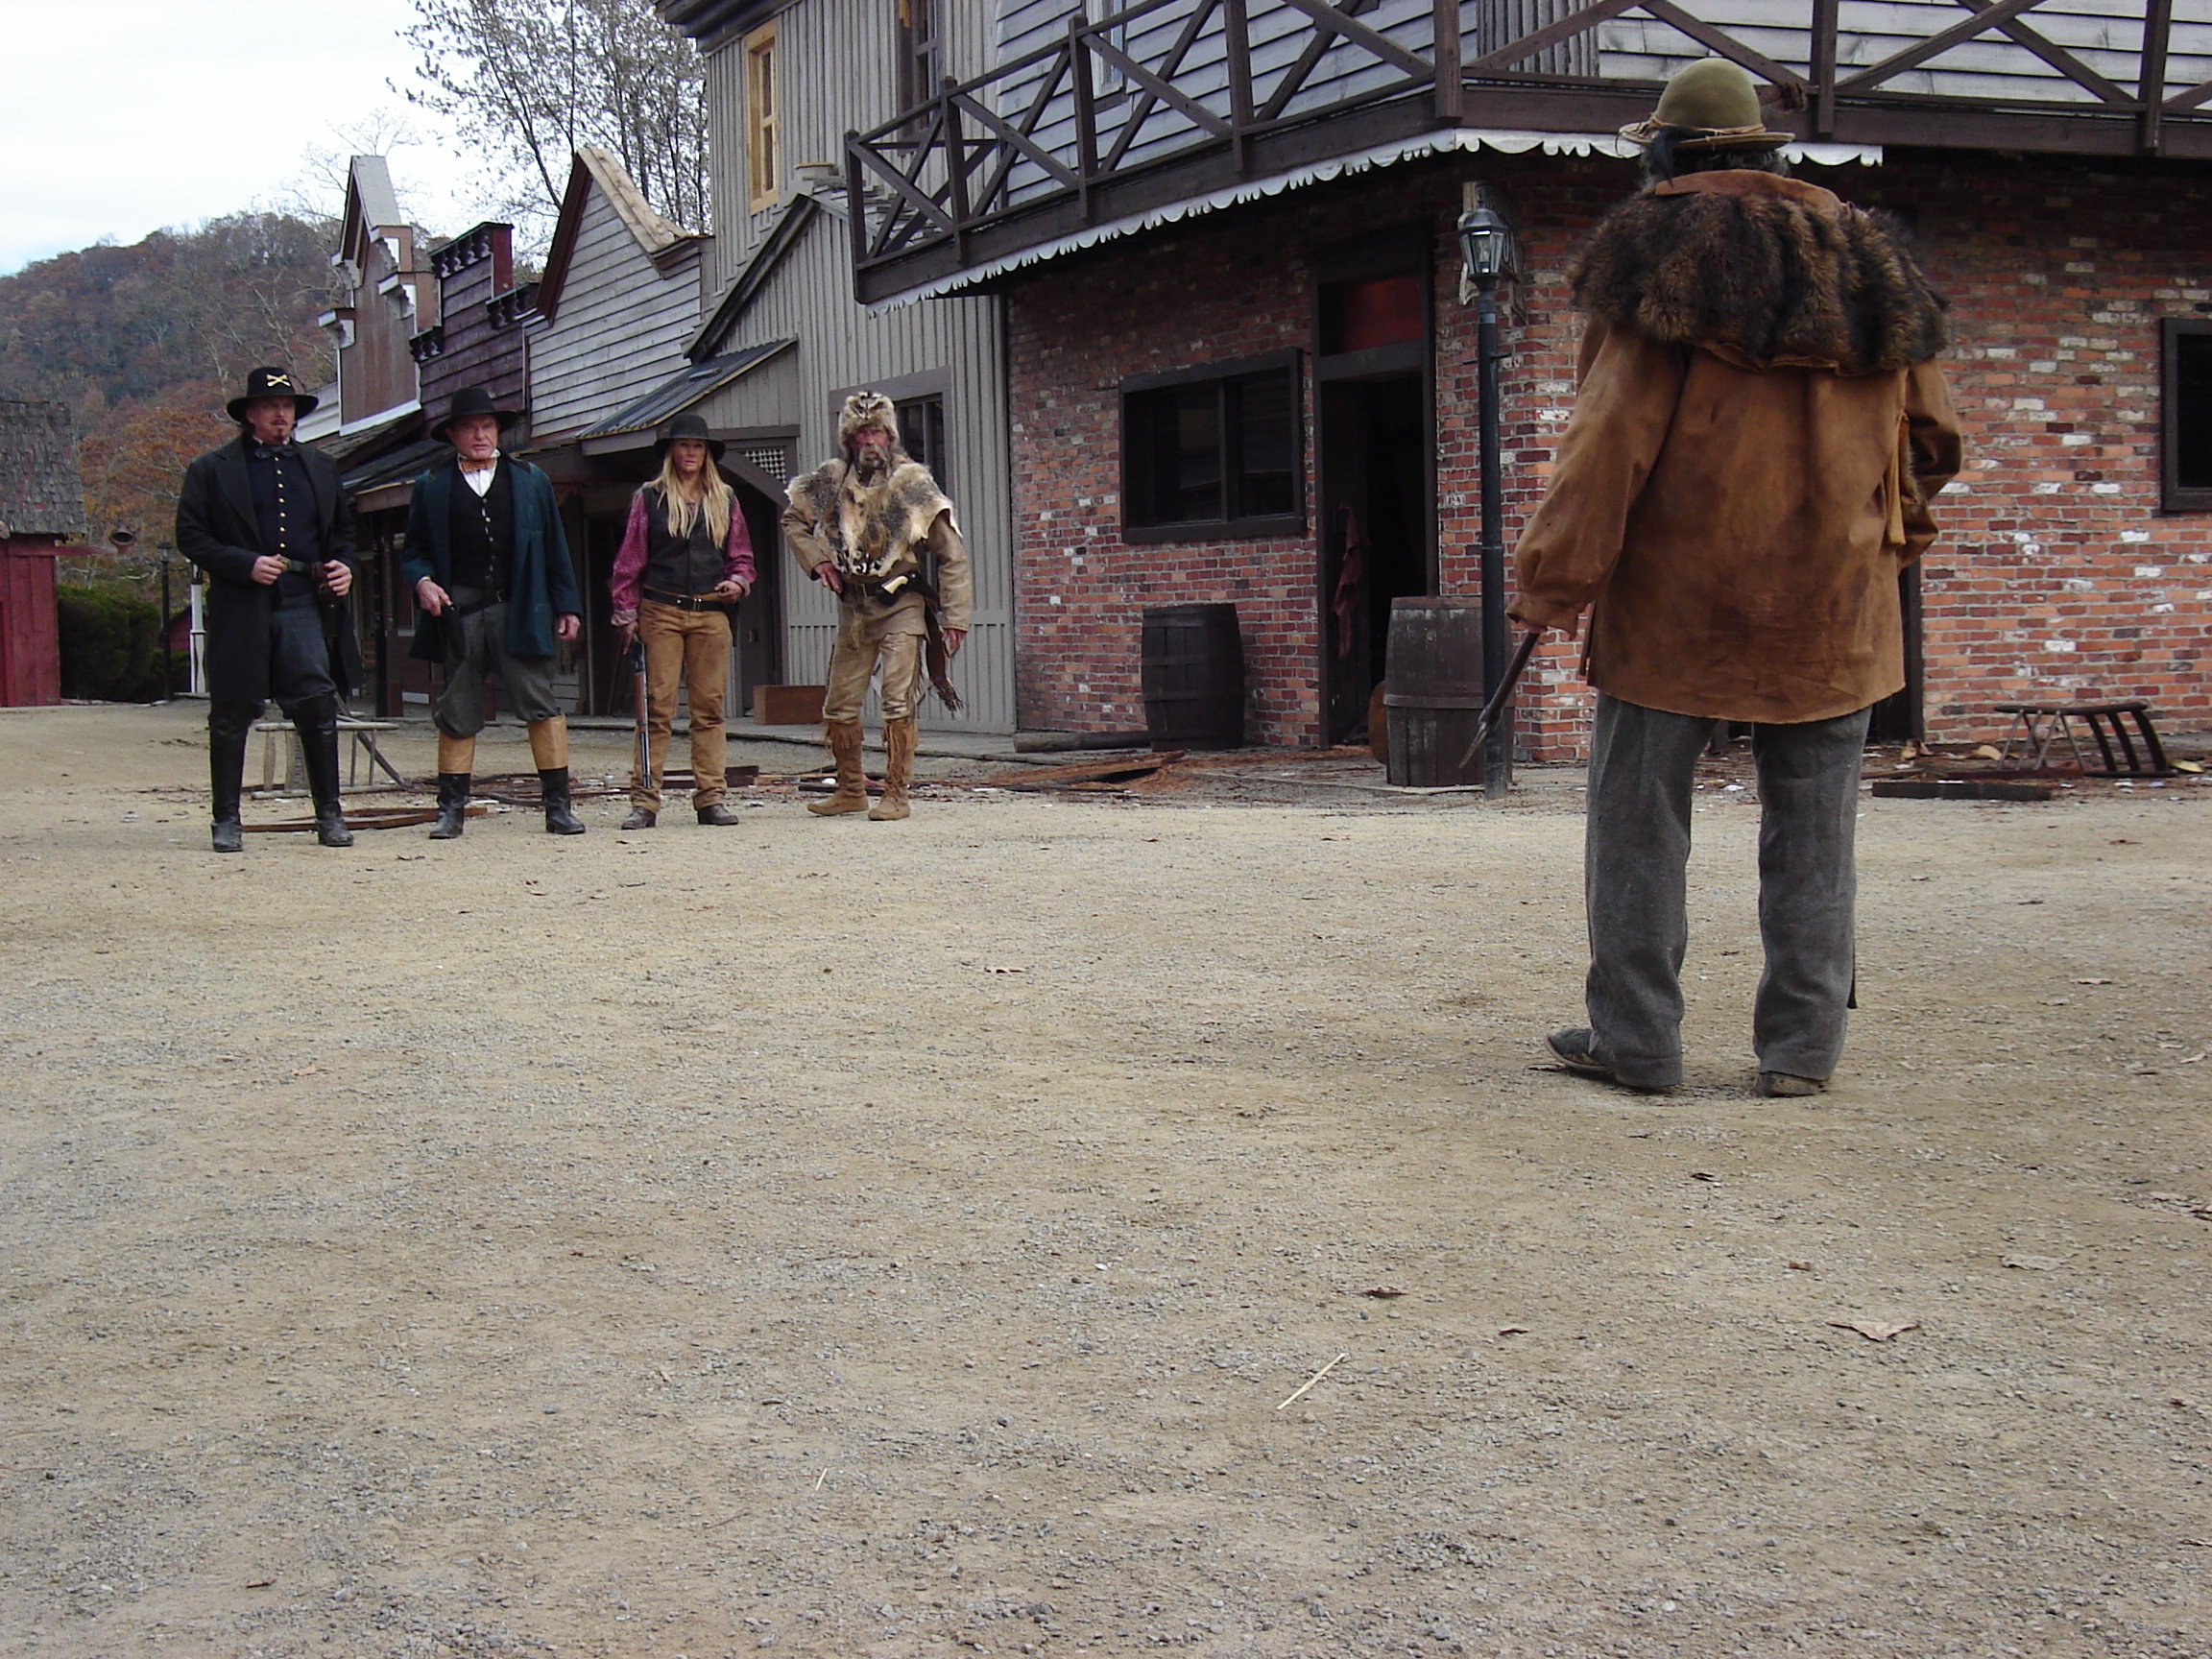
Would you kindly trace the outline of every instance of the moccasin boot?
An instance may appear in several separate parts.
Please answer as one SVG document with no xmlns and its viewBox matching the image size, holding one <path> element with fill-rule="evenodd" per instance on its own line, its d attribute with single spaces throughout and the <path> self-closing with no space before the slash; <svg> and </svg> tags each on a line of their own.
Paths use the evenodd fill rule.
<svg viewBox="0 0 2212 1659">
<path fill-rule="evenodd" d="M 437 821 L 428 833 L 430 839 L 458 839 L 464 832 L 472 774 L 441 773 L 438 778 Z"/>
<path fill-rule="evenodd" d="M 541 790 L 546 832 L 563 835 L 580 835 L 587 832 L 587 827 L 574 813 L 571 807 L 569 771 L 566 766 L 539 770 Z"/>
<path fill-rule="evenodd" d="M 917 743 L 917 728 L 912 717 L 885 725 L 886 765 L 883 790 L 878 802 L 868 814 L 872 821 L 898 821 L 909 817 L 908 790 Z"/>
<path fill-rule="evenodd" d="M 865 773 L 862 764 L 862 730 L 858 721 L 826 722 L 825 732 L 835 768 L 836 791 L 826 800 L 810 803 L 807 809 L 813 814 L 825 816 L 865 811 L 868 806 Z"/>
</svg>

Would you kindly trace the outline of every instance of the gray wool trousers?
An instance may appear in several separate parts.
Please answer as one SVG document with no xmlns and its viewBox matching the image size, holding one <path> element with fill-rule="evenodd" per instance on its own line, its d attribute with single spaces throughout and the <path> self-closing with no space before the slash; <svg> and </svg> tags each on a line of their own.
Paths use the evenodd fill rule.
<svg viewBox="0 0 2212 1659">
<path fill-rule="evenodd" d="M 1591 952 L 1586 993 L 1595 1053 L 1625 1084 L 1669 1088 L 1682 1081 L 1680 970 L 1687 944 L 1686 868 L 1691 843 L 1695 766 L 1716 725 L 1713 719 L 1660 711 L 1599 694 L 1592 740 L 1585 861 L 1586 906 Z M 1854 976 L 1855 837 L 1858 783 L 1870 709 L 1831 720 L 1754 726 L 1753 752 L 1761 802 L 1759 919 L 1765 964 L 1753 1009 L 1753 1043 L 1760 1070 L 1826 1080 L 1841 1056 Z"/>
</svg>

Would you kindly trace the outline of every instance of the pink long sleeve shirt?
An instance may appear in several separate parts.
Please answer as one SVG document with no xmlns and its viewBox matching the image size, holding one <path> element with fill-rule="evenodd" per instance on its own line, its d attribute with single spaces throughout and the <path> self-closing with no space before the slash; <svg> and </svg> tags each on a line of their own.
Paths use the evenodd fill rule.
<svg viewBox="0 0 2212 1659">
<path fill-rule="evenodd" d="M 636 622 L 647 555 L 650 511 L 646 490 L 640 489 L 634 495 L 623 540 L 617 554 L 610 583 L 613 607 L 611 620 L 617 626 Z M 739 582 L 749 593 L 757 578 L 748 529 L 736 503 L 733 500 L 728 538 L 725 542 L 722 580 Z"/>
</svg>

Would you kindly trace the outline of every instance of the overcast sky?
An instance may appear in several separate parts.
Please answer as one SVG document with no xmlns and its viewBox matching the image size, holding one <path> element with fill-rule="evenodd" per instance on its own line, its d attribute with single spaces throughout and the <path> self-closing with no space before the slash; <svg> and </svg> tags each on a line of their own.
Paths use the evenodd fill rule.
<svg viewBox="0 0 2212 1659">
<path fill-rule="evenodd" d="M 406 0 L 0 0 L 8 91 L 0 99 L 0 273 L 108 237 L 128 245 L 151 232 L 279 201 L 306 179 L 308 150 L 351 153 L 340 131 L 384 112 L 410 114 L 424 137 L 435 133 L 396 89 L 411 84 L 414 58 L 397 35 L 417 14 Z M 486 198 L 464 163 L 445 145 L 426 142 L 391 147 L 392 174 L 403 207 L 432 230 L 449 234 L 482 218 Z M 332 214 L 343 197 L 327 191 Z"/>
</svg>

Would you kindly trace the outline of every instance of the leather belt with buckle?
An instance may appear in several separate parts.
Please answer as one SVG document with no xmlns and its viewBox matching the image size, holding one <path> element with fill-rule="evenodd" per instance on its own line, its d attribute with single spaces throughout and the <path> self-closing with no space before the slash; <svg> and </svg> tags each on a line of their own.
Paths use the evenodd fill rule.
<svg viewBox="0 0 2212 1659">
<path fill-rule="evenodd" d="M 643 599 L 693 612 L 718 607 L 724 602 L 711 593 L 680 595 L 665 592 L 649 588 L 642 588 L 641 594 Z"/>
</svg>

